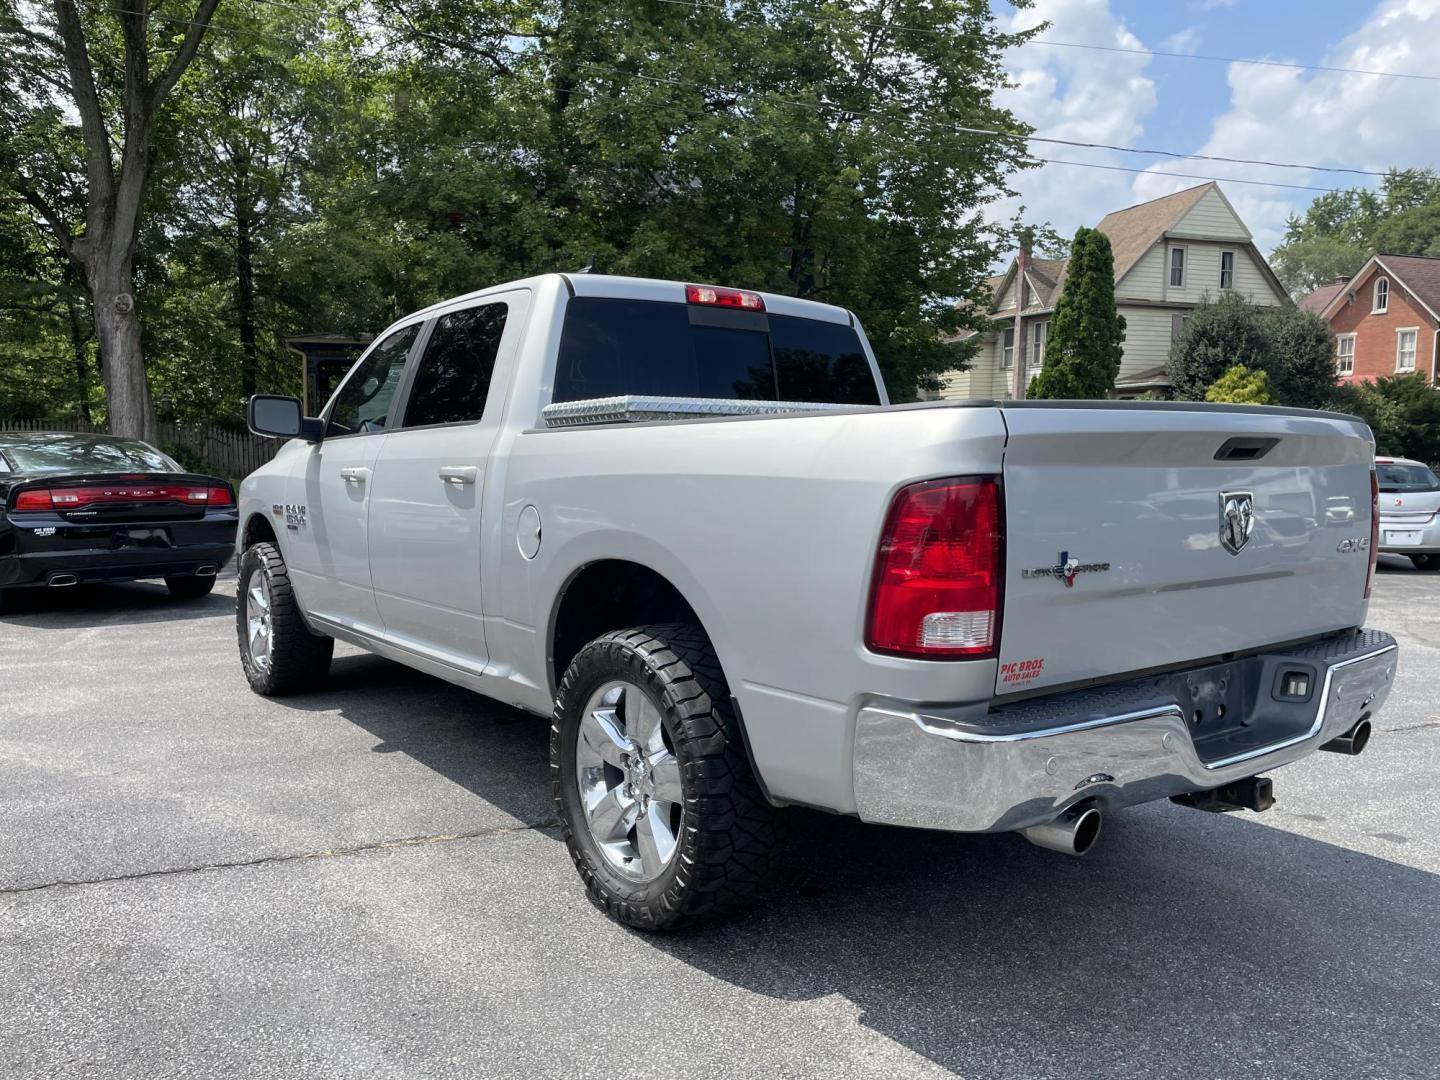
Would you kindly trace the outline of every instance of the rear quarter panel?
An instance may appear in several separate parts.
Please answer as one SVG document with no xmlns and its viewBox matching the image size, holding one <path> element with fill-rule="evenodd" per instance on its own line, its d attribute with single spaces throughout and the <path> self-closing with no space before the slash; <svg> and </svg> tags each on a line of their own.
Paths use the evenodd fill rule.
<svg viewBox="0 0 1440 1080">
<path fill-rule="evenodd" d="M 863 693 L 902 694 L 912 700 L 987 701 L 994 683 L 994 661 L 926 663 L 870 654 L 861 646 L 871 570 L 885 511 L 897 488 L 916 479 L 1000 472 L 1005 434 L 999 411 L 988 408 L 925 408 L 531 431 L 516 435 L 503 458 L 506 472 L 497 557 L 487 578 L 487 635 L 494 663 L 531 675 L 548 696 L 549 619 L 567 581 L 583 566 L 603 558 L 635 561 L 665 576 L 688 599 L 716 645 L 767 786 L 782 798 L 853 810 L 848 751 L 856 701 Z M 529 504 L 539 509 L 544 537 L 534 561 L 521 557 L 516 540 L 520 512 Z"/>
</svg>

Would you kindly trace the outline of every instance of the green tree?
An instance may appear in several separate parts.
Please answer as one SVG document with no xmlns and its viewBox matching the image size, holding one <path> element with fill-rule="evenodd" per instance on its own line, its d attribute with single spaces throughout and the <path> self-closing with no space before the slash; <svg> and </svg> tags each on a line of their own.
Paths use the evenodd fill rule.
<svg viewBox="0 0 1440 1080">
<path fill-rule="evenodd" d="M 1206 390 L 1205 400 L 1209 402 L 1265 405 L 1274 404 L 1275 400 L 1270 390 L 1269 379 L 1264 370 L 1253 370 L 1237 364 L 1226 370 L 1217 381 Z"/>
<path fill-rule="evenodd" d="M 1318 195 L 1302 217 L 1290 217 L 1284 241 L 1271 255 L 1270 263 L 1284 284 L 1297 296 L 1339 277 L 1355 274 L 1369 257 L 1378 252 L 1414 255 L 1440 255 L 1440 174 L 1432 169 L 1391 170 L 1382 181 L 1378 191 L 1362 187 Z"/>
<path fill-rule="evenodd" d="M 1081 226 L 1072 240 L 1064 285 L 1051 319 L 1045 346 L 1045 364 L 1039 376 L 1031 383 L 1026 396 L 1034 398 L 1097 399 L 1109 397 L 1119 372 L 1127 322 L 1116 309 L 1114 286 L 1114 261 L 1109 239 L 1102 231 Z"/>
<path fill-rule="evenodd" d="M 1195 308 L 1172 347 L 1166 368 L 1177 399 L 1197 401 L 1206 400 L 1207 390 L 1235 365 L 1264 373 L 1275 401 L 1297 407 L 1321 407 L 1332 398 L 1335 384 L 1333 344 L 1328 325 L 1316 315 L 1291 306 L 1272 307 L 1256 305 L 1237 293 L 1224 292 L 1218 300 L 1204 302 Z"/>
<path fill-rule="evenodd" d="M 100 345 L 109 424 L 114 433 L 154 440 L 156 427 L 143 356 L 141 325 L 135 302 L 135 254 L 144 220 L 146 186 L 155 167 L 157 131 L 165 126 L 167 101 L 196 54 L 219 0 L 199 0 L 198 6 L 182 8 L 162 1 L 127 6 L 87 0 L 54 0 L 53 5 L 22 5 L 16 0 L 0 0 L 0 34 L 7 46 L 0 54 L 0 79 L 11 89 L 0 101 L 0 186 L 20 197 L 49 229 L 57 244 L 84 277 Z M 65 204 L 78 204 L 83 213 L 72 217 Z"/>
<path fill-rule="evenodd" d="M 1375 436 L 1377 453 L 1408 457 L 1440 466 L 1440 394 L 1431 386 L 1423 373 L 1382 377 L 1373 382 L 1361 381 L 1337 387 L 1331 401 L 1331 408 L 1359 416 L 1367 422 Z"/>
</svg>

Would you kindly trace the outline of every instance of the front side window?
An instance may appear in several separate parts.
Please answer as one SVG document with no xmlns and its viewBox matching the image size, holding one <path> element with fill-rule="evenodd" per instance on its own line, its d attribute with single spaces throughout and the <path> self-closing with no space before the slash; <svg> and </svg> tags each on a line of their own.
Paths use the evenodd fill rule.
<svg viewBox="0 0 1440 1080">
<path fill-rule="evenodd" d="M 1349 375 L 1354 373 L 1355 344 L 1356 340 L 1354 333 L 1337 336 L 1337 375 Z"/>
<path fill-rule="evenodd" d="M 1015 334 L 1014 327 L 1004 329 L 1002 333 L 1002 347 L 1000 367 L 1004 369 L 1012 368 L 1014 360 L 1014 348 Z"/>
<path fill-rule="evenodd" d="M 410 350 L 419 331 L 419 323 L 397 330 L 369 352 L 351 372 L 339 391 L 332 407 L 326 433 L 328 437 L 353 434 L 382 432 Z"/>
<path fill-rule="evenodd" d="M 1376 280 L 1374 287 L 1372 313 L 1384 313 L 1388 311 L 1388 305 L 1389 283 L 1387 278 L 1381 277 Z"/>
<path fill-rule="evenodd" d="M 1171 287 L 1183 287 L 1185 282 L 1185 263 L 1186 249 L 1179 247 L 1170 249 L 1170 270 L 1169 283 Z"/>
<path fill-rule="evenodd" d="M 1401 329 L 1397 333 L 1397 357 L 1396 372 L 1414 372 L 1416 363 L 1416 350 L 1418 334 L 1418 328 Z"/>
<path fill-rule="evenodd" d="M 403 421 L 405 428 L 442 424 L 479 421 L 482 417 L 508 311 L 506 304 L 498 303 L 467 309 L 443 316 L 437 321 L 417 370 Z"/>
<path fill-rule="evenodd" d="M 1232 289 L 1234 285 L 1234 271 L 1235 251 L 1221 251 L 1220 280 L 1219 284 L 1221 289 Z"/>
</svg>

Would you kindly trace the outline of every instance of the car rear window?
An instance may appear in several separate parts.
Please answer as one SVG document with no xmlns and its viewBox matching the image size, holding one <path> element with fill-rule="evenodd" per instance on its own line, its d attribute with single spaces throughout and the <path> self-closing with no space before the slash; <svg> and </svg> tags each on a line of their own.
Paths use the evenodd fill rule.
<svg viewBox="0 0 1440 1080">
<path fill-rule="evenodd" d="M 183 472 L 177 463 L 143 442 L 63 433 L 46 433 L 30 436 L 5 445 L 4 452 L 16 471 L 23 474 L 52 473 L 126 472 L 131 471 L 156 472 Z"/>
<path fill-rule="evenodd" d="M 851 326 L 768 313 L 724 311 L 674 303 L 579 296 L 567 304 L 552 401 L 559 402 L 631 394 L 638 395 L 796 401 L 841 404 L 878 404 L 880 398 L 858 335 Z"/>
<path fill-rule="evenodd" d="M 1383 492 L 1412 492 L 1440 490 L 1440 478 L 1427 466 L 1417 463 L 1377 464 L 1377 477 L 1379 490 Z"/>
</svg>

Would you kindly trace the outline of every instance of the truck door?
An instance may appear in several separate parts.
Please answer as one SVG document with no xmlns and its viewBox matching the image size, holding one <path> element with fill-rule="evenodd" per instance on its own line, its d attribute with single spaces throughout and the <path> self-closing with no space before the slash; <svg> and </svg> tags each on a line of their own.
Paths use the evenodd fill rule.
<svg viewBox="0 0 1440 1080">
<path fill-rule="evenodd" d="M 403 393 L 399 422 L 387 436 L 375 464 L 369 521 L 370 566 L 377 601 L 388 639 L 466 670 L 481 671 L 487 659 L 481 603 L 482 511 L 487 462 L 500 425 L 506 396 L 503 378 L 494 378 L 499 358 L 513 353 L 523 328 L 527 293 L 512 293 L 439 315 Z"/>
<path fill-rule="evenodd" d="M 394 401 L 407 360 L 419 332 L 419 323 L 399 329 L 371 349 L 348 375 L 329 410 L 325 438 L 311 448 L 303 469 L 303 503 L 290 511 L 297 521 L 286 543 L 287 559 L 307 612 L 370 633 L 378 633 L 382 625 L 372 591 L 366 526 L 376 458 L 386 437 Z"/>
</svg>

